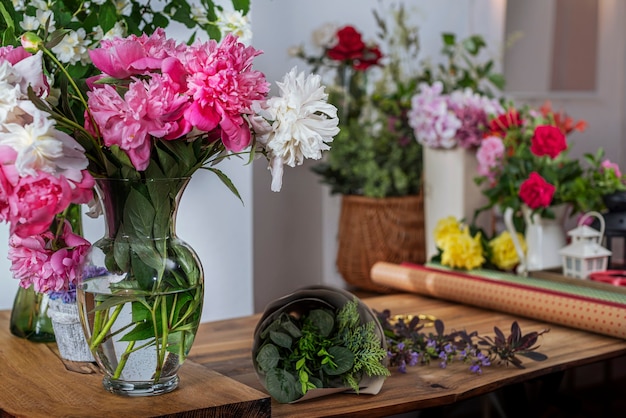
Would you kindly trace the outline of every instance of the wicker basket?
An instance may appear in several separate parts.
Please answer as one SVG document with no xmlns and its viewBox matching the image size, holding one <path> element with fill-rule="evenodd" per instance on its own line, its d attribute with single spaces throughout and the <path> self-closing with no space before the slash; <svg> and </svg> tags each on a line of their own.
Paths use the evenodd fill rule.
<svg viewBox="0 0 626 418">
<path fill-rule="evenodd" d="M 384 198 L 380 199 L 351 195 L 343 195 L 342 202 L 338 238 L 337 268 L 346 282 L 361 289 L 389 294 L 392 290 L 371 281 L 370 271 L 375 262 L 382 261 L 398 263 L 404 262 L 423 263 L 425 259 L 425 241 L 423 199 L 422 195 Z"/>
</svg>

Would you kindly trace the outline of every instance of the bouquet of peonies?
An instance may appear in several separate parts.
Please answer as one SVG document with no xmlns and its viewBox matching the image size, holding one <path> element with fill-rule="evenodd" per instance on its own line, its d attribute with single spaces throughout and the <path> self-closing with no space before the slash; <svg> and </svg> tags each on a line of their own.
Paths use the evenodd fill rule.
<svg viewBox="0 0 626 418">
<path fill-rule="evenodd" d="M 561 204 L 571 204 L 576 212 L 583 208 L 575 185 L 584 172 L 579 160 L 567 157 L 570 146 L 566 136 L 575 130 L 582 131 L 586 128 L 584 121 L 575 122 L 564 113 L 555 113 L 548 104 L 537 111 L 527 106 L 518 108 L 510 104 L 505 113 L 490 118 L 487 132 L 477 151 L 480 176 L 476 177 L 477 184 L 484 184 L 483 193 L 488 197 L 489 202 L 485 209 L 498 205 L 503 208 L 510 207 L 517 211 L 524 204 L 534 211 L 551 218 L 555 217 L 550 207 Z"/>
<path fill-rule="evenodd" d="M 152 381 L 157 386 L 165 377 L 176 383 L 169 374 L 187 357 L 199 322 L 203 297 L 202 269 L 194 252 L 175 236 L 173 213 L 188 179 L 200 168 L 213 172 L 239 197 L 236 186 L 215 166 L 227 157 L 265 155 L 272 175 L 271 190 L 280 191 L 284 167 L 301 165 L 306 158 L 320 159 L 338 131 L 337 109 L 329 103 L 320 76 L 290 71 L 279 84 L 280 94 L 272 98 L 264 74 L 254 69 L 253 60 L 262 52 L 244 44 L 231 32 L 222 39 L 181 43 L 167 37 L 159 26 L 149 33 L 104 39 L 88 50 L 90 78 L 83 79 L 70 72 L 71 65 L 63 65 L 54 49 L 69 31 L 61 27 L 50 33 L 51 17 L 40 31 L 27 31 L 18 37 L 22 46 L 7 45 L 0 48 L 0 85 L 5 96 L 0 105 L 0 220 L 10 223 L 13 271 L 23 287 L 33 284 L 38 292 L 70 291 L 80 279 L 79 302 L 83 302 L 90 347 L 111 381 Z M 100 205 L 107 207 L 107 236 L 92 246 L 69 228 L 69 206 L 89 202 L 96 214 Z M 6 25 L 4 40 L 10 38 L 23 14 L 2 12 Z M 144 352 L 149 352 L 147 379 L 133 375 L 134 368 L 125 365 L 140 362 Z M 51 92 L 51 74 L 61 90 L 56 98 Z M 100 358 L 112 353 L 120 356 L 113 360 Z M 77 23 L 65 15 L 69 26 Z M 94 183 L 100 194 L 94 195 Z"/>
</svg>

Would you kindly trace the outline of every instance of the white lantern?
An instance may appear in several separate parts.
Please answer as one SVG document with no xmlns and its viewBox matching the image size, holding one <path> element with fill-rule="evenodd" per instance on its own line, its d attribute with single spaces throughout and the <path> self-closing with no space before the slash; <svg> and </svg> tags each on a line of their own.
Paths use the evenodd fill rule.
<svg viewBox="0 0 626 418">
<path fill-rule="evenodd" d="M 605 226 L 605 222 L 603 217 L 599 212 L 592 211 L 583 215 L 579 220 L 578 227 L 568 232 L 568 235 L 572 238 L 570 244 L 561 249 L 558 253 L 562 256 L 563 272 L 565 276 L 583 279 L 587 279 L 591 273 L 598 271 L 605 271 L 607 268 L 608 258 L 612 253 L 607 248 L 602 247 L 600 243 L 604 234 Z M 583 224 L 590 216 L 594 216 L 600 220 L 601 231 L 598 231 Z"/>
</svg>

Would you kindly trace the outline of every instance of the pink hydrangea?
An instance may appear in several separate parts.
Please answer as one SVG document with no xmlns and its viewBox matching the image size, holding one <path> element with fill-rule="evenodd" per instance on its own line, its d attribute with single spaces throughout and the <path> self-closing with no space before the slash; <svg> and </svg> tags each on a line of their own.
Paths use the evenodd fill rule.
<svg viewBox="0 0 626 418">
<path fill-rule="evenodd" d="M 456 138 L 458 145 L 464 148 L 468 148 L 475 147 L 480 145 L 483 137 L 483 133 L 488 124 L 489 116 L 503 113 L 503 109 L 497 101 L 473 92 L 470 88 L 465 90 L 452 92 L 449 97 L 448 106 L 454 113 L 461 123 L 460 127 L 456 130 Z"/>
<path fill-rule="evenodd" d="M 209 132 L 219 127 L 222 141 L 226 149 L 237 152 L 246 148 L 251 143 L 250 129 L 242 114 L 251 114 L 252 102 L 264 99 L 270 88 L 263 73 L 252 69 L 253 58 L 262 52 L 240 43 L 234 35 L 227 35 L 220 44 L 213 40 L 191 47 L 184 55 L 183 63 L 189 75 L 187 79 L 188 95 L 192 98 L 192 102 L 185 112 L 186 119 L 196 128 Z"/>
<path fill-rule="evenodd" d="M 484 139 L 483 139 L 476 153 L 476 157 L 478 161 L 478 171 L 481 176 L 485 176 L 494 181 L 496 173 L 493 168 L 498 167 L 500 161 L 504 154 L 505 148 L 501 138 L 494 136 L 490 136 Z"/>
<path fill-rule="evenodd" d="M 414 130 L 417 141 L 423 145 L 432 148 L 454 148 L 457 144 L 456 134 L 462 123 L 448 106 L 447 98 L 442 94 L 444 85 L 440 82 L 436 82 L 431 85 L 423 83 L 419 85 L 419 93 L 413 96 L 411 109 L 408 114 L 409 124 Z"/>
</svg>

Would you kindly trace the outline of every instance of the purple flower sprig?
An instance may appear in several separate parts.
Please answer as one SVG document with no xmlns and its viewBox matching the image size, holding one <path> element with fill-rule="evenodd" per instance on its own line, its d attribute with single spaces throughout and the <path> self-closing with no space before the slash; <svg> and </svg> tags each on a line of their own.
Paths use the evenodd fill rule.
<svg viewBox="0 0 626 418">
<path fill-rule="evenodd" d="M 397 368 L 399 372 L 406 373 L 407 366 L 426 365 L 436 360 L 441 368 L 446 368 L 448 364 L 454 361 L 460 361 L 469 365 L 469 372 L 480 375 L 484 368 L 494 364 L 511 364 L 519 368 L 525 368 L 518 356 L 524 356 L 536 361 L 543 361 L 548 357 L 536 351 L 538 347 L 536 345 L 538 337 L 550 330 L 535 332 L 523 335 L 517 322 L 513 322 L 510 336 L 506 337 L 499 328 L 494 327 L 495 337 L 480 337 L 477 332 L 455 331 L 446 333 L 443 321 L 436 319 L 434 323 L 434 332 L 424 332 L 419 317 L 415 316 L 408 322 L 401 317 L 395 320 L 388 309 L 381 312 L 376 312 L 377 317 L 383 327 L 388 347 L 389 366 Z"/>
</svg>

